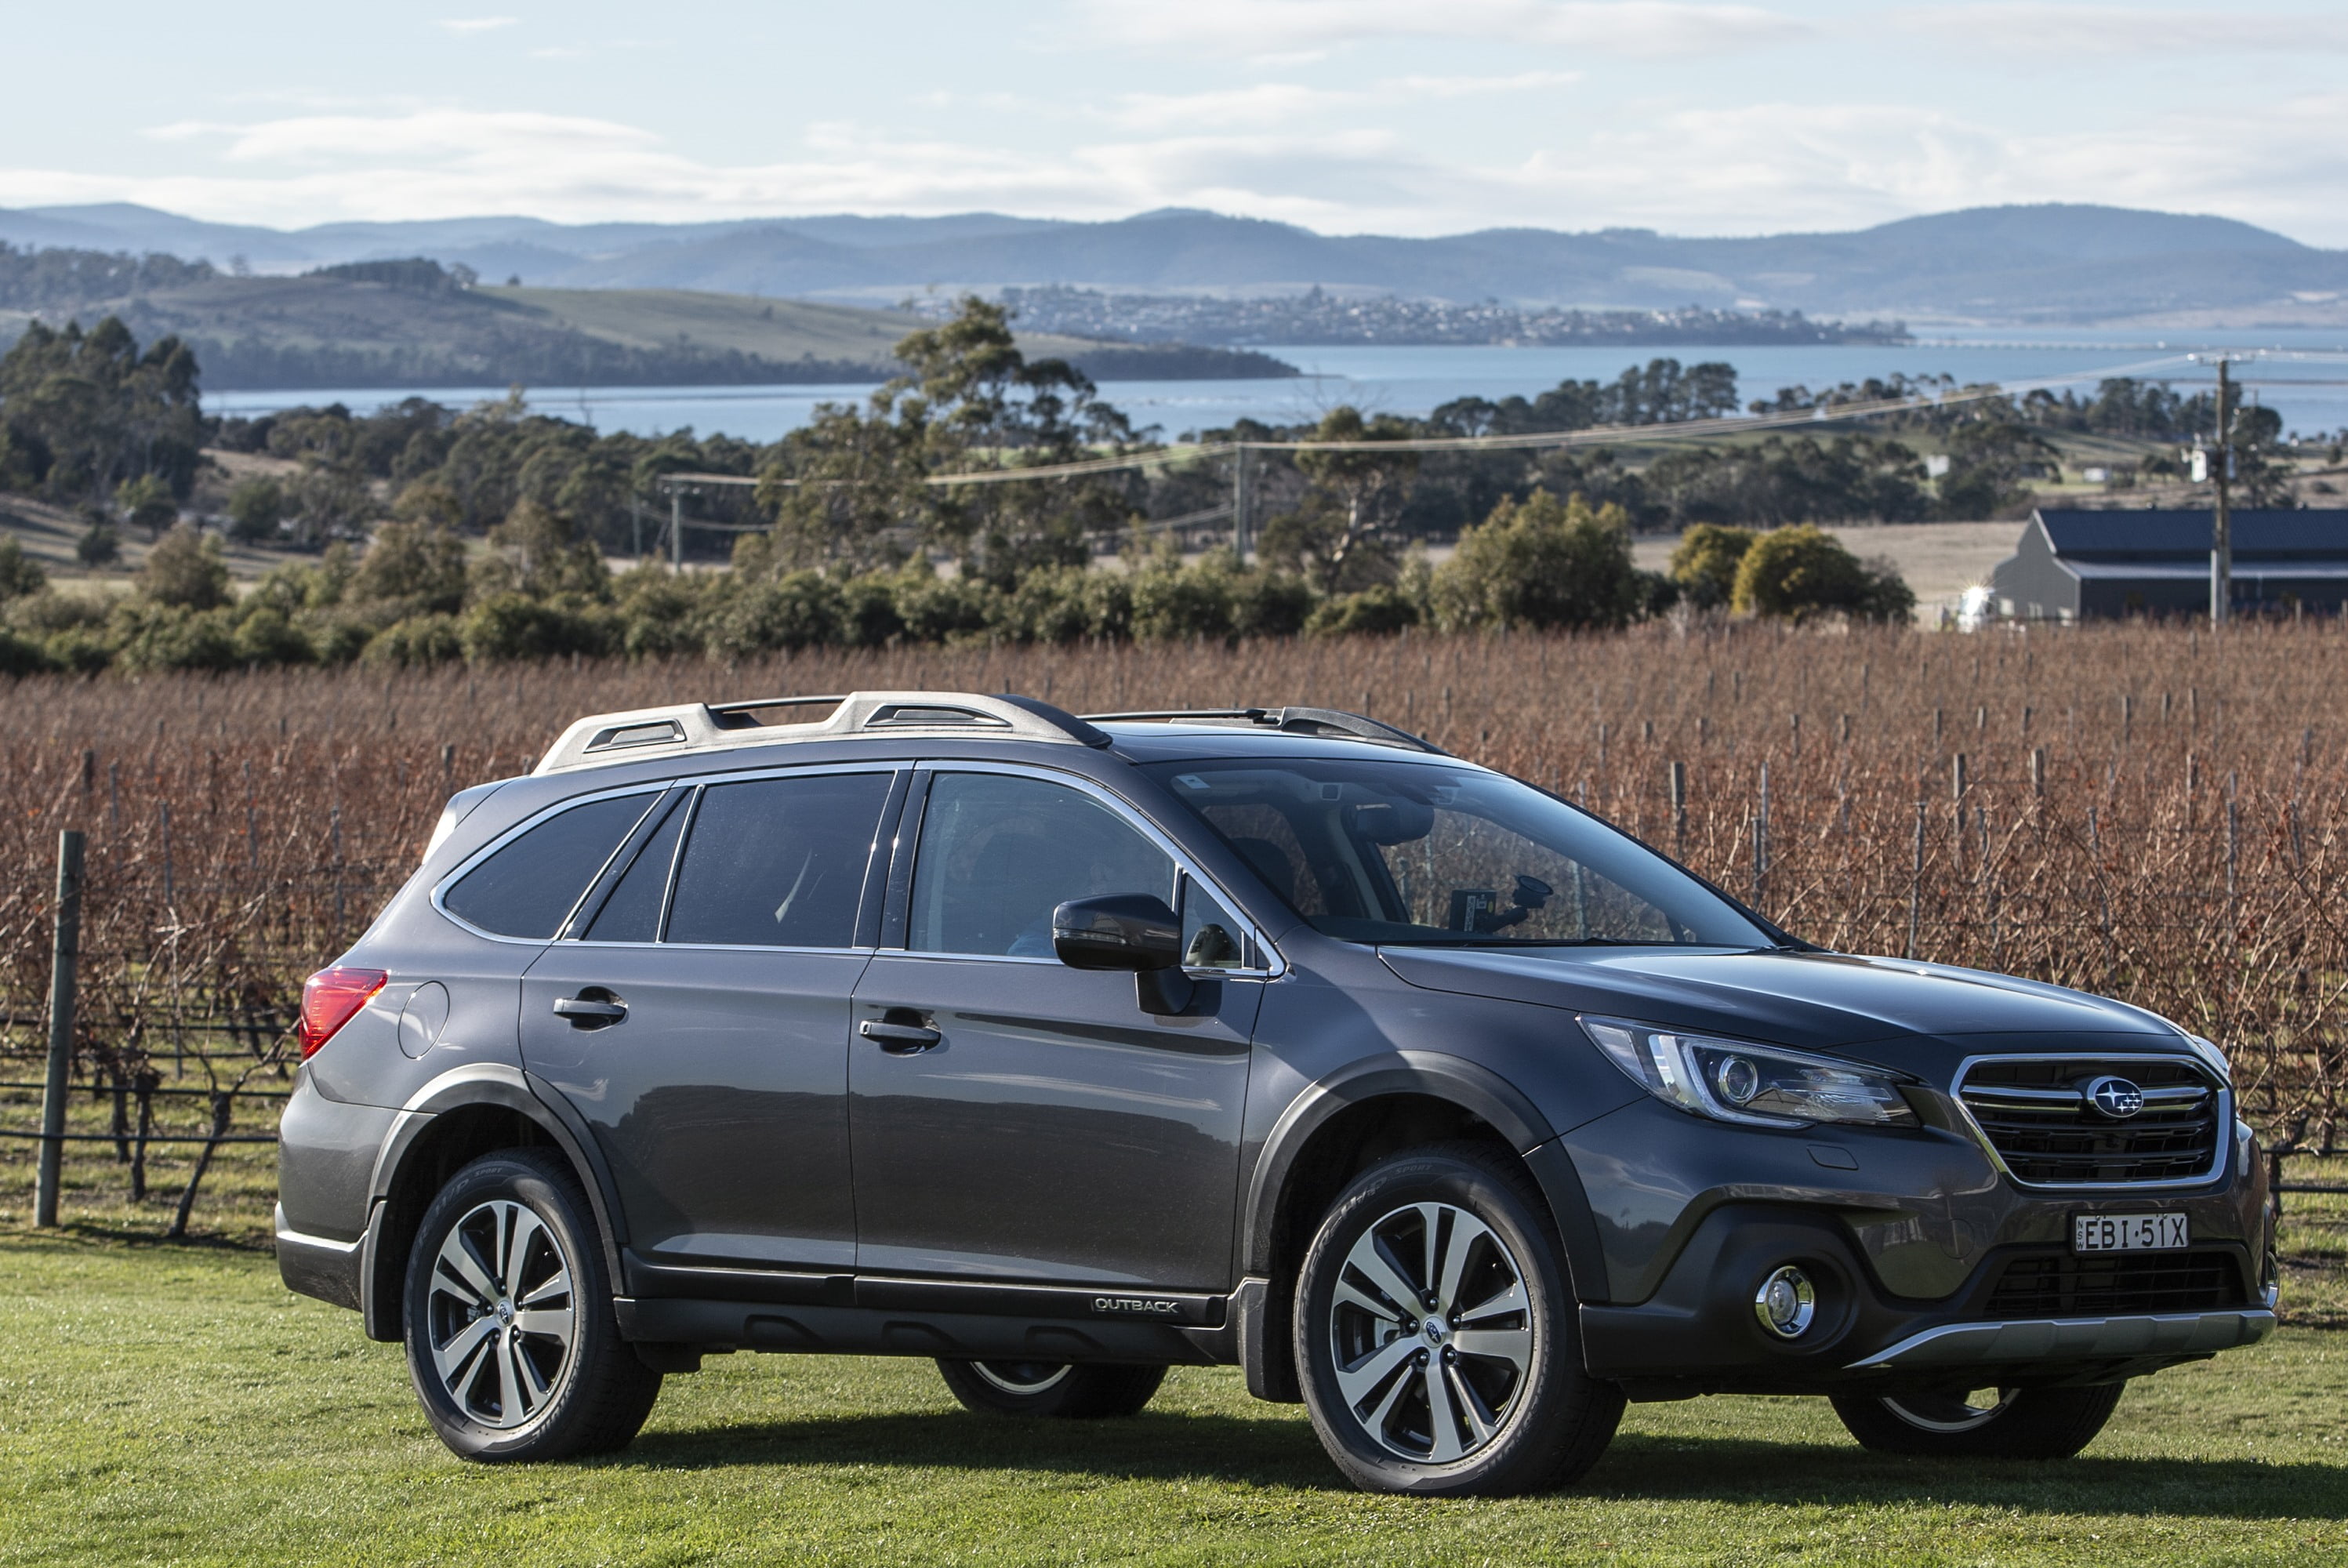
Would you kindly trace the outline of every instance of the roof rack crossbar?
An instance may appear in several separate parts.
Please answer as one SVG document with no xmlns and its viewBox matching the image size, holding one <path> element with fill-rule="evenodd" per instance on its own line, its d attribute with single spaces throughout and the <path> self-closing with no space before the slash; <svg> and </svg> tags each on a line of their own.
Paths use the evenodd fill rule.
<svg viewBox="0 0 2348 1568">
<path fill-rule="evenodd" d="M 1309 707 L 1252 707 L 1144 710 L 1081 716 L 1087 722 L 1188 721 L 1215 723 L 1241 723 L 1279 730 L 1305 733 L 1330 730 L 1374 743 L 1405 747 L 1437 756 L 1452 755 L 1424 738 L 1368 717 L 1342 710 Z"/>
</svg>

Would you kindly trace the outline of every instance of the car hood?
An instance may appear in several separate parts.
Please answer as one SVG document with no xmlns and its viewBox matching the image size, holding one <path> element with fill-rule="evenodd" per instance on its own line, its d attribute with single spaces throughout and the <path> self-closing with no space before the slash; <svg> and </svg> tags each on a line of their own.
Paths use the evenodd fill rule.
<svg viewBox="0 0 2348 1568">
<path fill-rule="evenodd" d="M 1521 952 L 1386 947 L 1379 955 L 1399 978 L 1418 987 L 1520 1001 L 1804 1048 L 1841 1048 L 1921 1037 L 1992 1048 L 1982 1037 L 1996 1037 L 1996 1048 L 2045 1048 L 2085 1034 L 2099 1037 L 2092 1049 L 2183 1049 L 2178 1030 L 2154 1014 L 2104 998 L 2012 976 L 1912 961 L 1810 951 L 1604 947 L 1529 949 Z"/>
</svg>

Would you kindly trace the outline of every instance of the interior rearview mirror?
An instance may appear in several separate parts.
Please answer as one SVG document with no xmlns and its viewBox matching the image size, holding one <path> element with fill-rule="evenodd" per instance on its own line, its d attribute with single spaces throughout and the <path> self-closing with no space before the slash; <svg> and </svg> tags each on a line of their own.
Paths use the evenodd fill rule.
<svg viewBox="0 0 2348 1568">
<path fill-rule="evenodd" d="M 1137 975 L 1137 1000 L 1144 1011 L 1159 1016 L 1179 1014 L 1189 1005 L 1195 986 L 1180 968 L 1181 917 L 1162 899 L 1147 893 L 1099 896 L 1064 902 L 1054 910 L 1053 923 L 1054 950 L 1062 963 L 1077 969 L 1130 971 Z"/>
</svg>

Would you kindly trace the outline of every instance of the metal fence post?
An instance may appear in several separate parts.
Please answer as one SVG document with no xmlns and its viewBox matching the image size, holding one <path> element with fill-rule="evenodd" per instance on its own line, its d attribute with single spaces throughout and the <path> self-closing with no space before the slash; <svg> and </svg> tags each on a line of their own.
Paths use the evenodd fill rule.
<svg viewBox="0 0 2348 1568">
<path fill-rule="evenodd" d="M 83 879 L 84 833 L 78 830 L 62 830 L 59 838 L 51 985 L 48 1053 L 43 1105 L 43 1138 L 38 1162 L 35 1223 L 39 1227 L 57 1226 L 65 1120 L 74 1041 L 74 1020 L 79 912 Z"/>
</svg>

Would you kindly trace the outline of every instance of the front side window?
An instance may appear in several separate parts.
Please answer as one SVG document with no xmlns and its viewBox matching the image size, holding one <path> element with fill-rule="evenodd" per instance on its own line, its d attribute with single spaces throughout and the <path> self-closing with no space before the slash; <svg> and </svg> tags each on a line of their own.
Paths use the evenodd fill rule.
<svg viewBox="0 0 2348 1568">
<path fill-rule="evenodd" d="M 891 776 L 883 771 L 757 779 L 708 786 L 698 801 L 677 868 L 665 941 L 702 944 L 841 948 L 853 946 L 859 905 Z"/>
<path fill-rule="evenodd" d="M 442 897 L 446 911 L 482 931 L 513 938 L 551 939 L 601 868 L 659 797 L 658 790 L 589 801 L 561 811 L 511 840 L 463 876 Z"/>
<path fill-rule="evenodd" d="M 1704 885 L 1605 824 L 1508 777 L 1446 765 L 1341 760 L 1286 759 L 1160 764 L 1148 769 L 1317 930 L 1333 936 L 1372 943 L 1464 945 L 1622 944 L 1766 946 L 1774 939 Z"/>
<path fill-rule="evenodd" d="M 976 773 L 939 773 L 932 783 L 917 850 L 906 946 L 912 952 L 1053 958 L 1051 914 L 1062 901 L 1107 894 L 1146 893 L 1171 902 L 1176 893 L 1172 859 L 1118 814 L 1081 790 L 1032 778 Z"/>
</svg>

